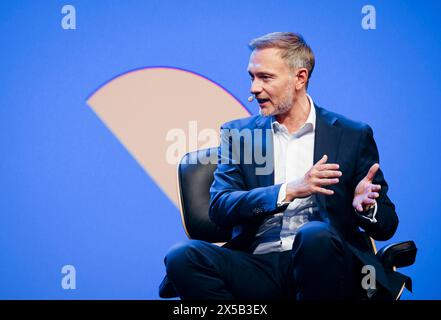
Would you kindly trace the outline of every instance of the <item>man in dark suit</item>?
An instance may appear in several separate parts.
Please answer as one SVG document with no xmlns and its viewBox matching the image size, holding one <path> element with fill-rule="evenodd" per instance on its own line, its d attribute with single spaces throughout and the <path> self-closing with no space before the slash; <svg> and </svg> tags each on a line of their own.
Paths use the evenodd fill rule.
<svg viewBox="0 0 441 320">
<path fill-rule="evenodd" d="M 314 66 L 314 54 L 299 34 L 276 32 L 255 39 L 249 44 L 252 51 L 248 67 L 252 83 L 251 92 L 260 105 L 260 115 L 232 121 L 222 126 L 218 162 L 211 189 L 210 218 L 221 227 L 232 229 L 232 239 L 222 247 L 201 241 L 193 240 L 172 248 L 165 258 L 168 278 L 182 299 L 282 298 L 309 299 L 351 299 L 363 295 L 367 297 L 380 288 L 385 292 L 391 291 L 387 274 L 375 256 L 368 236 L 378 240 L 387 240 L 393 236 L 398 224 L 395 208 L 387 195 L 388 186 L 379 167 L 379 157 L 372 130 L 367 124 L 355 122 L 317 106 L 306 91 Z M 375 269 L 375 281 L 368 287 L 362 287 L 362 269 L 365 265 Z"/>
</svg>

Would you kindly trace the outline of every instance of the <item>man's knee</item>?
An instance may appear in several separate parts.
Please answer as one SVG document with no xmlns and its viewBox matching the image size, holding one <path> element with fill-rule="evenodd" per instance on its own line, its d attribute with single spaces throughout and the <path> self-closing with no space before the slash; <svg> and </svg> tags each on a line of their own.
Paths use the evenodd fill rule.
<svg viewBox="0 0 441 320">
<path fill-rule="evenodd" d="M 317 258 L 337 252 L 342 253 L 343 249 L 341 240 L 331 226 L 323 222 L 314 221 L 306 224 L 301 228 L 296 236 L 296 239 L 293 246 L 293 251 L 301 251 L 305 254 L 312 257 Z"/>
<path fill-rule="evenodd" d="M 178 273 L 187 272 L 187 268 L 194 262 L 197 256 L 202 253 L 207 244 L 205 242 L 198 240 L 189 240 L 191 241 L 182 242 L 175 245 L 170 248 L 166 255 L 164 260 L 166 268 L 167 273 L 170 277 Z"/>
</svg>

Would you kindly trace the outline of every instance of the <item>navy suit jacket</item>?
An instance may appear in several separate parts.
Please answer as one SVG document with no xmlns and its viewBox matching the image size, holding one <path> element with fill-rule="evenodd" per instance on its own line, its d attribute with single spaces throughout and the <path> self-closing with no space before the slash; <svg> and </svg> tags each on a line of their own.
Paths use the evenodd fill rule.
<svg viewBox="0 0 441 320">
<path fill-rule="evenodd" d="M 359 216 L 352 207 L 354 191 L 359 181 L 363 179 L 372 165 L 379 162 L 379 156 L 372 130 L 368 125 L 350 120 L 345 117 L 316 106 L 316 120 L 314 148 L 314 164 L 326 153 L 328 156 L 328 163 L 338 163 L 343 174 L 338 184 L 328 187 L 335 191 L 332 196 L 317 195 L 317 200 L 323 220 L 331 224 L 339 233 L 363 264 L 369 264 L 375 266 L 377 279 L 385 288 L 390 290 L 386 273 L 373 252 L 369 236 L 376 240 L 389 240 L 396 231 L 398 220 L 394 205 L 387 196 L 388 186 L 380 168 L 374 179 L 374 183 L 381 185 L 380 196 L 377 200 L 377 222 L 373 223 Z M 256 174 L 256 169 L 274 166 L 271 123 L 273 118 L 258 115 L 229 122 L 221 127 L 221 143 L 218 156 L 218 165 L 214 175 L 214 181 L 210 189 L 211 198 L 209 212 L 211 220 L 218 225 L 232 230 L 232 239 L 224 246 L 235 250 L 252 251 L 251 245 L 258 228 L 266 216 L 283 211 L 286 207 L 277 207 L 277 199 L 281 184 L 274 184 L 274 171 L 263 174 Z M 225 131 L 240 131 L 244 129 L 254 132 L 252 136 L 253 143 L 233 143 L 234 138 Z M 257 155 L 265 155 L 266 162 L 262 163 L 261 159 L 253 157 Z M 253 155 L 252 162 L 246 159 L 247 152 Z"/>
</svg>

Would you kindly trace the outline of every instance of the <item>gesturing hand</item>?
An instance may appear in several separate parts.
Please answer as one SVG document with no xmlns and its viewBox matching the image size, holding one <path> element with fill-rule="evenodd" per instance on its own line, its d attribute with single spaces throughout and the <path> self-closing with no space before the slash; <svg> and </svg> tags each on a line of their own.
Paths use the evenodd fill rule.
<svg viewBox="0 0 441 320">
<path fill-rule="evenodd" d="M 375 164 L 371 166 L 367 174 L 358 184 L 356 188 L 354 193 L 354 197 L 352 205 L 358 212 L 362 212 L 372 206 L 376 203 L 375 199 L 379 197 L 379 192 L 381 189 L 381 185 L 377 185 L 372 183 L 375 176 L 379 168 L 379 164 L 375 162 Z"/>
<path fill-rule="evenodd" d="M 324 155 L 304 176 L 302 179 L 292 181 L 287 184 L 286 191 L 286 196 L 285 200 L 290 201 L 296 198 L 301 198 L 306 197 L 314 193 L 318 193 L 326 195 L 332 195 L 334 191 L 322 187 L 337 184 L 339 181 L 338 177 L 342 175 L 342 171 L 338 171 L 340 165 L 336 164 L 327 164 L 328 156 Z"/>
</svg>

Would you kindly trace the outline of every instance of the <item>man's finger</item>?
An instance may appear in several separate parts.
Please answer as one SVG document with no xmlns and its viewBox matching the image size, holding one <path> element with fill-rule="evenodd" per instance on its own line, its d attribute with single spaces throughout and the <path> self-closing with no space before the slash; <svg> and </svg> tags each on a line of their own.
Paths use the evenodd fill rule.
<svg viewBox="0 0 441 320">
<path fill-rule="evenodd" d="M 326 195 L 333 195 L 335 191 L 327 189 L 319 187 L 317 187 L 316 186 L 315 191 L 318 193 Z"/>
<path fill-rule="evenodd" d="M 323 164 L 327 162 L 328 158 L 329 157 L 325 154 L 315 165 L 315 166 Z"/>
<path fill-rule="evenodd" d="M 316 169 L 320 171 L 327 170 L 338 170 L 339 168 L 339 164 L 331 163 L 328 163 L 324 164 L 316 165 Z"/>
<path fill-rule="evenodd" d="M 377 163 L 376 163 L 372 165 L 369 170 L 366 176 L 366 178 L 370 181 L 372 181 L 376 174 L 379 168 L 379 164 Z"/>
<path fill-rule="evenodd" d="M 323 186 L 331 185 L 336 184 L 340 181 L 339 180 L 338 178 L 334 178 L 330 179 L 319 179 L 317 182 L 318 185 Z"/>
<path fill-rule="evenodd" d="M 363 200 L 363 204 L 367 205 L 365 204 L 372 205 L 376 203 L 376 201 L 374 199 L 366 198 Z"/>
<path fill-rule="evenodd" d="M 316 175 L 319 178 L 331 178 L 340 177 L 342 176 L 342 172 L 341 171 L 333 170 L 326 170 L 322 171 L 318 171 Z"/>
<path fill-rule="evenodd" d="M 374 191 L 380 191 L 381 189 L 381 185 L 372 185 L 372 186 L 371 190 Z"/>
<path fill-rule="evenodd" d="M 374 199 L 379 197 L 379 193 L 375 192 L 370 192 L 368 195 L 369 198 Z"/>
</svg>

